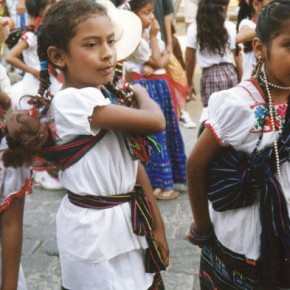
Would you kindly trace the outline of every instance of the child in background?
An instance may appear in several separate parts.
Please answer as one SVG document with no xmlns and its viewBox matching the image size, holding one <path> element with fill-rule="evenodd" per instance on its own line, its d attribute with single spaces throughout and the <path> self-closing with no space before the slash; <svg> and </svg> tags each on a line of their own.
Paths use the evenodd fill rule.
<svg viewBox="0 0 290 290">
<path fill-rule="evenodd" d="M 26 0 L 25 3 L 30 20 L 30 24 L 35 31 L 27 31 L 22 34 L 19 41 L 10 51 L 6 57 L 6 62 L 15 67 L 25 72 L 22 80 L 12 86 L 12 98 L 13 102 L 18 109 L 29 109 L 31 106 L 27 104 L 27 98 L 22 97 L 26 95 L 33 95 L 37 92 L 39 85 L 40 63 L 37 54 L 37 39 L 36 32 L 42 18 L 47 10 L 56 1 L 52 0 Z M 36 183 L 41 185 L 44 189 L 51 190 L 61 190 L 63 187 L 58 180 L 54 178 L 49 174 L 48 170 L 51 169 L 51 165 L 47 164 L 42 159 L 37 159 L 34 168 L 34 179 Z M 50 79 L 51 85 L 50 89 L 53 94 L 60 89 L 61 84 L 54 75 L 50 74 Z M 19 57 L 23 54 L 23 60 Z"/>
<path fill-rule="evenodd" d="M 206 112 L 210 95 L 215 92 L 233 87 L 237 84 L 241 74 L 241 64 L 238 62 L 234 65 L 236 55 L 235 54 L 236 43 L 235 42 L 236 32 L 234 24 L 226 19 L 229 0 L 201 0 L 198 7 L 196 24 L 194 23 L 189 26 L 187 31 L 186 46 L 186 67 L 187 79 L 189 87 L 189 97 L 196 94 L 194 86 L 193 79 L 196 63 L 202 70 L 202 74 L 200 84 L 200 92 L 204 110 L 202 115 L 201 124 L 206 118 Z"/>
<path fill-rule="evenodd" d="M 27 166 L 17 167 L 19 168 L 7 167 L 2 162 L 3 152 L 7 147 L 2 126 L 0 141 L 0 225 L 0 243 L 1 247 L 0 280 L 1 289 L 5 290 L 8 289 L 27 290 L 26 282 L 22 268 L 20 264 L 22 245 L 23 217 L 25 195 L 31 193 L 32 189 L 31 167 Z M 1 69 L 0 73 L 1 77 L 0 82 L 1 89 L 0 96 L 1 125 L 3 125 L 4 112 L 11 108 L 11 101 L 6 92 L 8 92 L 10 87 L 10 81 L 4 68 L 1 64 Z"/>
<path fill-rule="evenodd" d="M 134 144 L 124 136 L 133 137 L 132 133 L 155 133 L 164 129 L 165 121 L 162 112 L 141 86 L 135 85 L 133 89 L 138 109 L 112 104 L 116 99 L 102 86 L 112 81 L 117 54 L 121 58 L 135 49 L 141 37 L 141 23 L 135 15 L 128 11 L 122 22 L 117 12 L 112 24 L 113 15 L 104 8 L 105 2 L 86 0 L 62 0 L 49 9 L 39 28 L 39 56 L 42 62 L 50 62 L 64 72 L 64 87 L 54 95 L 50 107 L 50 115 L 54 122 L 54 134 L 57 148 L 72 144 L 71 140 L 94 140 L 78 159 L 59 172 L 59 178 L 69 194 L 64 197 L 57 214 L 57 240 L 61 263 L 63 288 L 73 290 L 141 289 L 146 290 L 152 286 L 155 273 L 165 269 L 169 253 L 162 219 L 145 170 L 135 158 L 135 148 L 145 149 L 142 143 Z M 24 152 L 26 146 L 34 146 L 37 151 L 41 142 L 48 138 L 40 122 L 33 135 L 19 134 L 14 137 Z M 43 78 L 38 92 L 42 97 L 47 96 L 47 64 L 41 74 Z M 16 118 L 12 131 L 33 122 L 23 115 Z M 131 27 L 140 27 L 139 34 L 135 36 Z M 12 118 L 6 123 L 14 122 Z"/>
<path fill-rule="evenodd" d="M 166 68 L 167 74 L 176 82 L 175 86 L 177 86 L 181 95 L 180 101 L 178 105 L 179 113 L 178 115 L 180 124 L 185 128 L 191 129 L 196 127 L 196 125 L 191 118 L 186 108 L 186 102 L 189 101 L 188 96 L 188 88 L 186 74 L 185 69 L 185 65 L 183 57 L 183 54 L 180 43 L 177 37 L 173 34 L 177 33 L 174 26 L 172 22 L 172 41 L 173 53 L 174 54 L 169 54 L 169 63 Z M 174 59 L 173 55 L 176 57 Z"/>
<path fill-rule="evenodd" d="M 206 128 L 198 140 L 188 159 L 187 172 L 189 197 L 194 221 L 187 232 L 187 238 L 191 242 L 202 247 L 200 267 L 200 282 L 202 290 L 217 289 L 290 289 L 290 222 L 289 218 L 290 202 L 290 171 L 289 154 L 290 108 L 289 104 L 290 84 L 290 55 L 287 43 L 290 38 L 290 1 L 281 0 L 272 2 L 263 8 L 259 15 L 256 30 L 256 36 L 253 41 L 253 49 L 258 60 L 253 78 L 244 81 L 234 88 L 215 93 L 211 97 L 209 103 L 209 117 L 205 124 Z"/>
<path fill-rule="evenodd" d="M 248 0 L 248 5 L 245 0 L 241 0 L 239 4 L 240 8 L 239 11 L 239 17 L 237 25 L 238 29 L 238 32 L 236 36 L 236 42 L 243 44 L 243 70 L 242 81 L 250 77 L 254 68 L 256 64 L 256 60 L 255 55 L 252 48 L 252 41 L 256 34 L 255 27 L 256 29 L 256 22 L 259 14 L 263 7 L 271 1 L 269 0 Z M 240 18 L 245 17 L 242 19 Z"/>
<path fill-rule="evenodd" d="M 126 61 L 125 65 L 127 76 L 130 75 L 129 79 L 132 79 L 146 88 L 151 98 L 157 102 L 164 114 L 166 121 L 166 127 L 164 131 L 154 136 L 161 146 L 161 151 L 154 154 L 151 158 L 149 162 L 145 164 L 145 168 L 149 177 L 154 190 L 154 194 L 157 199 L 170 200 L 177 198 L 180 193 L 172 189 L 175 184 L 185 185 L 185 167 L 186 157 L 182 138 L 173 106 L 171 92 L 174 90 L 169 90 L 169 86 L 170 80 L 164 68 L 168 63 L 169 58 L 164 43 L 159 36 L 159 26 L 154 17 L 154 0 L 133 0 L 129 2 L 132 11 L 138 15 L 141 20 L 143 29 L 143 33 L 141 42 L 137 49 Z"/>
</svg>

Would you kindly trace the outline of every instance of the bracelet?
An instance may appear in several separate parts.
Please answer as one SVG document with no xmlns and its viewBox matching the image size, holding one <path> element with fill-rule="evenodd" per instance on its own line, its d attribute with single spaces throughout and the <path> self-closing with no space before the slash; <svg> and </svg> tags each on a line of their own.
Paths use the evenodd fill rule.
<svg viewBox="0 0 290 290">
<path fill-rule="evenodd" d="M 190 226 L 190 234 L 191 238 L 195 240 L 197 242 L 204 242 L 208 240 L 212 237 L 214 230 L 213 232 L 213 227 L 211 227 L 211 229 L 207 234 L 203 235 L 198 234 L 195 230 L 194 225 L 194 223 L 191 223 Z"/>
</svg>

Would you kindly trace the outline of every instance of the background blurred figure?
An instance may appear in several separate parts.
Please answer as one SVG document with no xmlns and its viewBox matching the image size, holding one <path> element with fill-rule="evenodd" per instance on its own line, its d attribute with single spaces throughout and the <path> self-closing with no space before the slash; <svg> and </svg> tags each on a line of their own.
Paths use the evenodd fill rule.
<svg viewBox="0 0 290 290">
<path fill-rule="evenodd" d="M 198 6 L 198 4 L 200 0 L 185 0 L 184 6 L 184 10 L 185 22 L 187 27 L 191 24 L 196 22 L 196 17 Z"/>
<path fill-rule="evenodd" d="M 238 15 L 237 28 L 238 32 L 236 38 L 236 42 L 239 44 L 243 44 L 243 71 L 242 80 L 249 78 L 256 64 L 256 58 L 252 46 L 252 41 L 256 34 L 256 22 L 259 14 L 264 6 L 272 0 L 240 0 L 239 5 L 239 11 Z"/>
</svg>

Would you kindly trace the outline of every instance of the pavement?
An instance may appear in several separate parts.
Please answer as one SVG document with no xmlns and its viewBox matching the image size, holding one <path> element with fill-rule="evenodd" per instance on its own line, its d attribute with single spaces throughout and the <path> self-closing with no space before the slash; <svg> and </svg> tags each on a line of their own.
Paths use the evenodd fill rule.
<svg viewBox="0 0 290 290">
<path fill-rule="evenodd" d="M 48 191 L 35 187 L 32 195 L 26 198 L 24 218 L 24 226 L 23 247 L 22 262 L 29 290 L 60 290 L 61 281 L 61 277 L 56 238 L 55 217 L 61 200 L 65 194 L 64 191 Z M 167 270 L 163 275 L 166 290 L 199 290 L 199 285 L 198 281 L 199 255 L 200 251 L 198 247 L 192 245 L 186 241 L 185 234 L 187 226 L 192 219 L 190 207 L 186 191 L 182 192 L 178 199 L 170 201 L 158 201 L 161 213 L 163 217 L 170 249 L 170 265 Z M 186 129 L 181 126 L 181 131 L 184 141 L 187 156 L 196 142 L 197 129 Z M 187 109 L 194 121 L 197 123 L 203 106 L 199 100 L 188 103 Z M 177 23 L 178 36 L 183 47 L 183 42 L 186 29 L 184 23 Z M 200 74 L 198 70 L 194 80 L 198 89 Z"/>
</svg>

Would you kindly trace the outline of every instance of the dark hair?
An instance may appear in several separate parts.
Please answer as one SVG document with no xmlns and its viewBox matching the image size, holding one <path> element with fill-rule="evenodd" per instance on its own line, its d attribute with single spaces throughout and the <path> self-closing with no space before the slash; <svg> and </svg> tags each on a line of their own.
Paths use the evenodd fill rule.
<svg viewBox="0 0 290 290">
<path fill-rule="evenodd" d="M 26 8 L 28 14 L 33 17 L 37 17 L 40 16 L 40 12 L 49 4 L 50 4 L 51 0 L 25 0 L 25 4 Z"/>
<path fill-rule="evenodd" d="M 227 2 L 227 4 L 221 4 L 216 2 L 212 2 L 205 0 L 201 0 L 199 3 L 196 20 L 197 20 L 197 40 L 200 47 L 200 51 L 206 50 L 210 53 L 224 55 L 226 48 L 228 44 L 228 33 L 224 25 L 226 15 L 225 14 L 225 6 L 229 4 L 229 0 Z"/>
<path fill-rule="evenodd" d="M 240 0 L 239 3 L 239 9 L 237 17 L 237 32 L 241 21 L 244 19 L 250 19 L 252 18 L 254 13 L 253 6 L 252 7 L 253 0 L 249 0 L 249 4 L 245 1 L 247 0 Z"/>
<path fill-rule="evenodd" d="M 38 39 L 38 54 L 41 66 L 40 79 L 40 85 L 38 93 L 41 97 L 47 91 L 50 85 L 49 75 L 47 66 L 49 61 L 47 54 L 48 47 L 53 46 L 67 52 L 69 48 L 69 43 L 75 34 L 76 27 L 79 23 L 83 22 L 94 15 L 107 15 L 106 9 L 95 1 L 93 0 L 61 0 L 55 4 L 49 9 L 44 18 L 41 25 L 40 25 L 37 33 Z"/>
<path fill-rule="evenodd" d="M 254 15 L 255 12 L 253 6 L 253 0 L 249 0 L 249 4 L 244 0 L 240 0 L 239 5 L 239 10 L 237 18 L 237 24 L 236 28 L 238 32 L 239 26 L 240 24 L 243 19 L 251 19 Z M 244 52 L 250 52 L 253 50 L 252 45 L 252 41 L 248 41 L 243 44 L 244 46 Z M 263 0 L 258 0 L 259 2 L 263 2 Z"/>
<path fill-rule="evenodd" d="M 153 0 L 132 0 L 129 2 L 131 10 L 135 13 L 137 14 L 139 11 L 141 9 L 146 5 L 150 3 L 154 4 L 156 2 Z"/>
<path fill-rule="evenodd" d="M 258 19 L 256 29 L 256 35 L 264 44 L 268 45 L 271 41 L 273 39 L 280 34 L 289 23 L 290 17 L 290 0 L 275 0 L 265 6 L 260 13 Z"/>
</svg>

